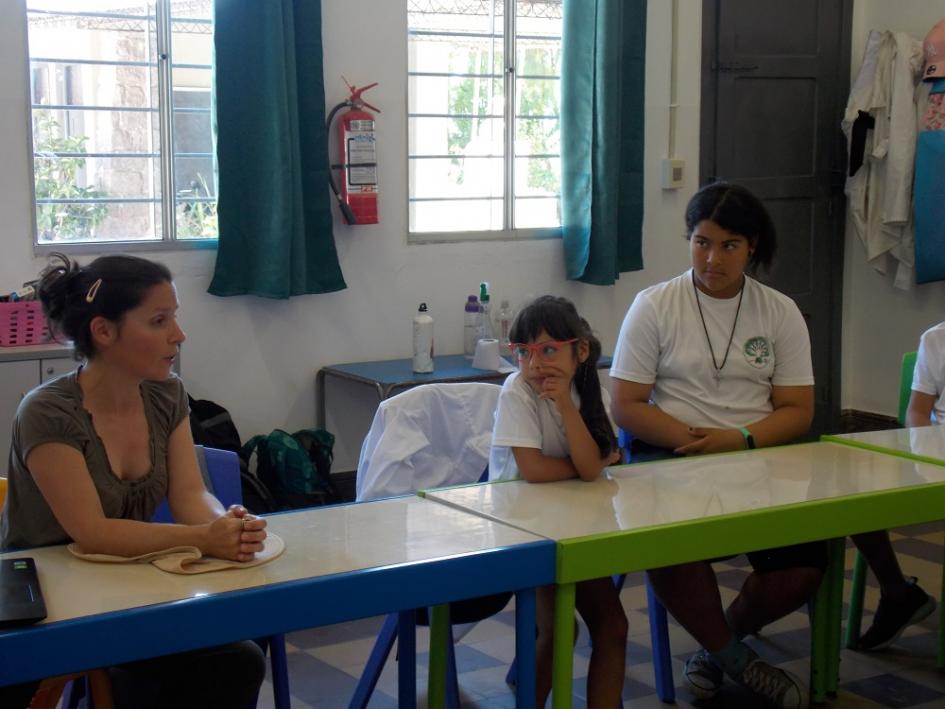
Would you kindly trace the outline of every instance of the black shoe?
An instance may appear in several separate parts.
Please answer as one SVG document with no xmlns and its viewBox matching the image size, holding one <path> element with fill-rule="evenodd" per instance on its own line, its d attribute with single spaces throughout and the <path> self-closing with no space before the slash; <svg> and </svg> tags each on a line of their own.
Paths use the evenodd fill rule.
<svg viewBox="0 0 945 709">
<path fill-rule="evenodd" d="M 916 577 L 911 577 L 906 595 L 900 600 L 894 600 L 881 596 L 877 610 L 870 628 L 860 639 L 856 646 L 857 650 L 870 651 L 885 649 L 896 641 L 908 625 L 919 622 L 931 614 L 936 606 L 936 601 L 918 586 Z"/>
</svg>

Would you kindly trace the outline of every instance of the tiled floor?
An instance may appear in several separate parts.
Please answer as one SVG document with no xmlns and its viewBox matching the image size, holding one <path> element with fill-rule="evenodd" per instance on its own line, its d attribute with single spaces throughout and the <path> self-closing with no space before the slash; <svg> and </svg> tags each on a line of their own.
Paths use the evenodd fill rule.
<svg viewBox="0 0 945 709">
<path fill-rule="evenodd" d="M 828 707 L 945 707 L 945 671 L 935 669 L 938 611 L 920 624 L 907 629 L 893 649 L 872 655 L 843 650 L 839 693 Z M 292 707 L 346 708 L 383 619 L 374 618 L 291 634 L 288 639 Z M 509 609 L 475 626 L 456 647 L 463 706 L 489 708 L 514 707 L 514 696 L 503 681 L 514 652 L 514 613 Z M 621 595 L 630 623 L 627 670 L 623 696 L 629 707 L 663 707 L 654 690 L 643 576 L 637 573 L 629 577 Z M 935 524 L 899 530 L 892 535 L 905 574 L 917 576 L 921 585 L 937 597 L 941 590 L 944 524 Z M 806 679 L 809 671 L 809 628 L 806 613 L 797 612 L 766 628 L 762 635 L 749 641 L 761 655 Z M 697 644 L 671 620 L 670 633 L 677 690 L 677 706 L 752 707 L 758 703 L 730 682 L 714 701 L 697 704 L 680 683 L 684 661 Z M 734 597 L 748 569 L 744 556 L 716 566 L 725 602 Z M 397 707 L 396 664 L 391 660 L 385 668 L 369 706 L 378 708 Z M 575 708 L 584 707 L 585 679 L 589 650 L 586 632 L 581 629 L 575 659 Z M 879 592 L 871 576 L 868 581 L 863 628 L 869 627 Z M 422 697 L 426 682 L 426 655 L 419 656 L 418 683 Z M 266 683 L 260 698 L 260 707 L 272 706 L 271 687 Z M 428 645 L 428 636 L 423 628 L 418 631 L 418 652 Z M 853 551 L 847 550 L 848 579 L 853 562 Z"/>
</svg>

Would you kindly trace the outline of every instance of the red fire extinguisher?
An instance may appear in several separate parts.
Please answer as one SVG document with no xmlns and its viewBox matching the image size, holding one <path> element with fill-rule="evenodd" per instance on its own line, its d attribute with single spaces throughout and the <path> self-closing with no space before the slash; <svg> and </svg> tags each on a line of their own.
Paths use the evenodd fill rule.
<svg viewBox="0 0 945 709">
<path fill-rule="evenodd" d="M 377 85 L 377 82 L 358 88 L 345 81 L 350 91 L 349 98 L 335 106 L 329 113 L 326 124 L 330 136 L 335 115 L 343 108 L 350 108 L 340 116 L 338 134 L 340 163 L 330 165 L 329 182 L 346 224 L 378 224 L 378 195 L 375 125 L 374 115 L 363 108 L 367 107 L 380 114 L 379 109 L 365 102 L 361 96 L 363 92 Z M 342 174 L 336 186 L 334 171 L 340 169 Z"/>
</svg>

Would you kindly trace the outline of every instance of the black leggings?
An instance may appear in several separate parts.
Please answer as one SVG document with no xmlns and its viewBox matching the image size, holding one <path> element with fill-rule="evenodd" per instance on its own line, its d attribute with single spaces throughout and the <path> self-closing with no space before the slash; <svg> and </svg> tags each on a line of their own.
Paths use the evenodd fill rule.
<svg viewBox="0 0 945 709">
<path fill-rule="evenodd" d="M 250 640 L 230 644 L 143 660 L 109 668 L 116 708 L 127 707 L 137 709 L 194 708 L 244 709 L 253 705 L 265 675 L 266 664 L 264 654 L 258 645 Z M 0 707 L 15 709 L 28 706 L 40 682 L 0 687 Z"/>
<path fill-rule="evenodd" d="M 265 675 L 266 666 L 264 654 L 258 645 L 250 640 L 236 643 L 148 659 L 109 668 L 116 707 L 132 707 L 136 709 L 173 707 L 178 708 L 211 708 L 215 707 L 239 709 L 252 706 Z"/>
</svg>

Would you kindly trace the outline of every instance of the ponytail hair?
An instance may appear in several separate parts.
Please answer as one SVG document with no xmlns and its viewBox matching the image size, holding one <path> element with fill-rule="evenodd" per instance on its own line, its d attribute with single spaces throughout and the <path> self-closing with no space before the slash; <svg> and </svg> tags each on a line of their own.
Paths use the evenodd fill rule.
<svg viewBox="0 0 945 709">
<path fill-rule="evenodd" d="M 99 257 L 85 267 L 61 253 L 53 253 L 46 268 L 41 272 L 38 293 L 47 320 L 54 335 L 61 335 L 73 341 L 76 359 L 91 359 L 96 354 L 90 326 L 93 319 L 100 316 L 119 325 L 125 313 L 141 304 L 150 288 L 172 281 L 171 273 L 164 265 L 134 256 L 114 255 Z"/>
<path fill-rule="evenodd" d="M 597 366 L 601 353 L 601 344 L 584 318 L 580 317 L 573 303 L 565 298 L 547 295 L 536 299 L 523 308 L 513 321 L 509 334 L 510 340 L 514 342 L 527 342 L 536 338 L 543 331 L 556 340 L 562 341 L 574 338 L 585 341 L 588 345 L 589 353 L 585 361 L 579 364 L 575 372 L 574 380 L 580 399 L 580 413 L 603 458 L 617 449 L 617 441 L 603 403 Z M 572 344 L 572 350 L 576 356 L 579 342 Z"/>
</svg>

